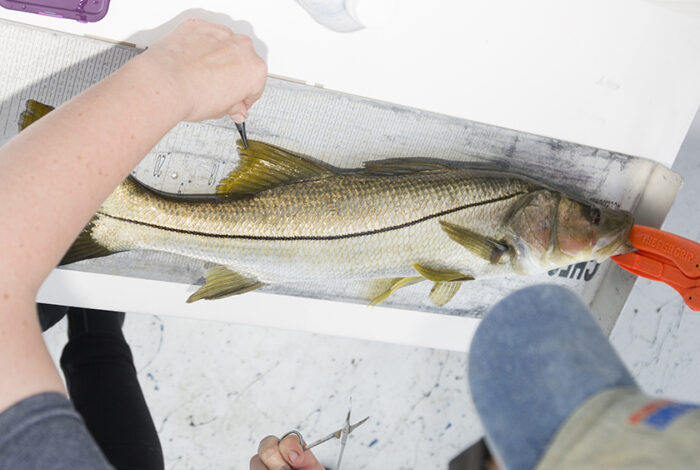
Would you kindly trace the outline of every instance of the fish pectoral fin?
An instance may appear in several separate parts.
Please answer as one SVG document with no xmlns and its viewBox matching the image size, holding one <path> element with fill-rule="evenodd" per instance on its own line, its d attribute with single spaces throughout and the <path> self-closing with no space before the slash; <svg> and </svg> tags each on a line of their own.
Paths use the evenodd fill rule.
<svg viewBox="0 0 700 470">
<path fill-rule="evenodd" d="M 431 171 L 450 170 L 455 169 L 442 164 L 430 161 L 410 159 L 391 159 L 363 162 L 363 172 L 376 175 L 387 176 L 408 174 L 427 171 Z"/>
<path fill-rule="evenodd" d="M 254 279 L 247 278 L 223 266 L 216 266 L 207 273 L 205 284 L 201 287 L 187 299 L 187 303 L 191 303 L 198 300 L 203 299 L 212 300 L 240 294 L 254 290 L 264 286 L 264 284 Z"/>
<path fill-rule="evenodd" d="M 116 252 L 107 249 L 97 243 L 91 236 L 94 222 L 90 221 L 78 236 L 59 263 L 59 265 L 64 265 L 88 259 L 97 258 L 110 255 Z"/>
<path fill-rule="evenodd" d="M 435 269 L 424 266 L 418 263 L 413 263 L 413 268 L 424 278 L 434 282 L 448 282 L 474 280 L 474 277 L 460 272 L 459 271 Z"/>
<path fill-rule="evenodd" d="M 383 284 L 389 283 L 387 288 L 370 302 L 370 306 L 376 306 L 383 302 L 390 296 L 400 288 L 415 284 L 423 280 L 422 276 L 412 276 L 408 277 L 388 279 L 380 279 L 374 282 L 380 282 Z"/>
<path fill-rule="evenodd" d="M 30 125 L 53 110 L 55 108 L 32 99 L 26 100 L 25 109 L 21 114 L 18 122 L 19 132 L 25 129 Z"/>
<path fill-rule="evenodd" d="M 325 177 L 335 174 L 332 170 L 305 157 L 259 141 L 249 140 L 247 150 L 239 140 L 238 151 L 240 162 L 235 169 L 219 182 L 216 192 L 218 195 L 233 196 L 243 196 L 248 195 L 277 186 L 289 183 Z"/>
<path fill-rule="evenodd" d="M 436 282 L 431 290 L 429 297 L 432 302 L 438 306 L 443 306 L 453 298 L 459 290 L 463 282 Z"/>
<path fill-rule="evenodd" d="M 498 263 L 501 258 L 510 248 L 506 244 L 479 234 L 468 229 L 445 221 L 440 221 L 442 228 L 449 237 L 466 248 L 475 255 L 480 257 L 493 264 Z"/>
</svg>

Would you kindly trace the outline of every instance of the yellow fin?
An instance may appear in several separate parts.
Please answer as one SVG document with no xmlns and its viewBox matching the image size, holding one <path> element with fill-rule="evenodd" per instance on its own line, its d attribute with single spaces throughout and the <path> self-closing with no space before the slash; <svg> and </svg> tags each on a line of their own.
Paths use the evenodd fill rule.
<svg viewBox="0 0 700 470">
<path fill-rule="evenodd" d="M 364 172 L 379 175 L 397 175 L 428 171 L 450 170 L 454 168 L 446 166 L 442 164 L 429 161 L 412 159 L 400 159 L 391 159 L 363 162 Z"/>
<path fill-rule="evenodd" d="M 254 290 L 265 285 L 257 280 L 246 278 L 223 266 L 216 266 L 207 273 L 205 284 L 201 287 L 187 299 L 187 304 L 202 299 L 212 300 L 240 294 Z"/>
<path fill-rule="evenodd" d="M 383 302 L 390 296 L 400 288 L 415 284 L 422 281 L 424 279 L 420 276 L 411 276 L 408 277 L 389 279 L 389 287 L 383 292 L 372 300 L 370 303 L 371 306 L 376 306 Z M 388 280 L 378 280 L 386 282 Z"/>
<path fill-rule="evenodd" d="M 474 254 L 495 265 L 509 249 L 508 245 L 497 241 L 479 234 L 468 229 L 445 221 L 440 221 L 442 228 L 450 238 L 462 245 Z"/>
<path fill-rule="evenodd" d="M 335 174 L 331 170 L 302 156 L 288 151 L 259 141 L 248 140 L 249 149 L 243 148 L 240 140 L 238 150 L 240 161 L 239 166 L 219 182 L 216 193 L 220 195 L 237 196 L 244 196 L 280 185 L 292 182 L 321 178 Z"/>
<path fill-rule="evenodd" d="M 32 99 L 26 100 L 25 110 L 21 113 L 18 124 L 20 132 L 36 121 L 47 114 L 55 108 Z"/>
<path fill-rule="evenodd" d="M 442 306 L 449 302 L 456 294 L 459 290 L 462 284 L 461 282 L 436 282 L 431 290 L 429 297 L 433 303 L 439 306 Z"/>
<path fill-rule="evenodd" d="M 436 282 L 443 282 L 462 281 L 473 280 L 474 277 L 462 273 L 458 271 L 434 269 L 423 266 L 418 263 L 414 263 L 412 266 L 423 278 Z"/>
<path fill-rule="evenodd" d="M 107 249 L 95 242 L 91 235 L 94 224 L 91 220 L 82 231 L 59 263 L 59 265 L 65 265 L 84 260 L 106 256 L 113 254 L 114 252 Z"/>
</svg>

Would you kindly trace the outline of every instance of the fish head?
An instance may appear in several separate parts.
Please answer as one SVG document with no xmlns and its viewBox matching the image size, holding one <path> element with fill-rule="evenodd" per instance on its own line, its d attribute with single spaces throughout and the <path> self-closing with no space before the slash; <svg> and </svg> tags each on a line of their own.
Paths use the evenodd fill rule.
<svg viewBox="0 0 700 470">
<path fill-rule="evenodd" d="M 570 198 L 559 192 L 547 190 L 539 190 L 529 194 L 516 204 L 507 217 L 506 223 L 508 243 L 515 248 L 517 256 L 512 260 L 516 271 L 524 273 L 534 273 L 588 260 L 602 261 L 610 256 L 630 251 L 632 247 L 626 239 L 633 224 L 633 216 L 627 211 L 615 210 Z"/>
</svg>

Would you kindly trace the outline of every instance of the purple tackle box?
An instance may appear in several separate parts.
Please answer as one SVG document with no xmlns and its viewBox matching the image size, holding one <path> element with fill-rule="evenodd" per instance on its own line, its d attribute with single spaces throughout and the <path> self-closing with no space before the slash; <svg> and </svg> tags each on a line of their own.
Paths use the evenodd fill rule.
<svg viewBox="0 0 700 470">
<path fill-rule="evenodd" d="M 83 23 L 100 21 L 106 14 L 109 6 L 109 0 L 28 0 L 24 1 L 20 0 L 0 0 L 0 6 L 13 10 L 21 11 L 59 18 L 67 18 L 76 20 Z"/>
</svg>

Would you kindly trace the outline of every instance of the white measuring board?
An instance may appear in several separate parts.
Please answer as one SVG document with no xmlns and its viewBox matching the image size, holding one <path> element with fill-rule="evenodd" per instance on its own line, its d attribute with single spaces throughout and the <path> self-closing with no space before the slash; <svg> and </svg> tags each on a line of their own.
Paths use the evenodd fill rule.
<svg viewBox="0 0 700 470">
<path fill-rule="evenodd" d="M 527 0 L 467 0 L 356 0 L 359 19 L 367 28 L 350 34 L 335 33 L 314 22 L 295 0 L 172 0 L 148 3 L 138 0 L 114 0 L 104 20 L 87 24 L 0 9 L 0 17 L 74 33 L 90 35 L 147 46 L 185 17 L 198 16 L 217 21 L 253 37 L 259 53 L 267 60 L 271 73 L 315 83 L 344 92 L 652 159 L 671 166 L 700 102 L 700 14 L 673 6 L 682 3 L 645 0 Z"/>
<path fill-rule="evenodd" d="M 587 263 L 536 277 L 524 277 L 470 282 L 447 307 L 439 309 L 428 302 L 427 285 L 404 289 L 385 303 L 391 308 L 368 308 L 358 287 L 350 283 L 335 283 L 274 286 L 258 292 L 223 300 L 184 306 L 184 300 L 204 273 L 205 266 L 156 253 L 126 253 L 84 262 L 54 272 L 41 290 L 38 300 L 109 309 L 203 317 L 447 349 L 466 350 L 478 317 L 507 292 L 539 282 L 557 282 L 576 290 L 593 308 L 604 325 L 611 328 L 633 280 L 608 264 Z M 525 172 L 582 197 L 635 211 L 639 221 L 656 226 L 663 220 L 680 182 L 679 177 L 653 161 L 510 130 L 282 80 L 270 79 L 265 94 L 252 110 L 248 121 L 250 137 L 273 143 L 341 167 L 358 167 L 363 161 L 393 157 L 436 157 L 457 162 L 486 162 L 504 170 Z M 7 84 L 0 101 L 0 143 L 15 134 L 17 117 L 26 98 L 33 98 L 55 106 L 107 75 L 138 51 L 131 48 L 0 21 L 0 39 L 6 47 L 0 51 L 0 77 Z M 183 122 L 167 135 L 135 170 L 135 176 L 153 188 L 176 193 L 202 193 L 208 190 L 237 163 L 234 143 L 237 135 L 231 122 L 226 119 L 195 124 Z"/>
</svg>

